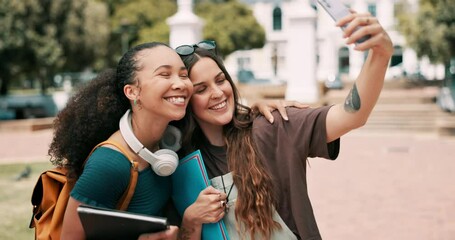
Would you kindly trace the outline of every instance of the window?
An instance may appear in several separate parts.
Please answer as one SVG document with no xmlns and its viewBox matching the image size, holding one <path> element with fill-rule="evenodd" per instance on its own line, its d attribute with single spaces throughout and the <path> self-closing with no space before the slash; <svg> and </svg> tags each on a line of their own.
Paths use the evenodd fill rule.
<svg viewBox="0 0 455 240">
<path fill-rule="evenodd" d="M 278 31 L 282 29 L 282 13 L 281 8 L 277 6 L 273 10 L 273 29 L 274 31 Z"/>
<path fill-rule="evenodd" d="M 374 3 L 369 3 L 368 6 L 368 11 L 373 15 L 371 16 L 376 16 L 376 4 Z"/>
<path fill-rule="evenodd" d="M 342 73 L 349 73 L 349 49 L 346 47 L 341 47 L 338 52 L 339 64 L 339 72 Z"/>
<path fill-rule="evenodd" d="M 403 50 L 401 46 L 394 46 L 394 51 L 393 55 L 391 59 L 390 65 L 391 67 L 394 66 L 398 65 L 403 62 Z"/>
</svg>

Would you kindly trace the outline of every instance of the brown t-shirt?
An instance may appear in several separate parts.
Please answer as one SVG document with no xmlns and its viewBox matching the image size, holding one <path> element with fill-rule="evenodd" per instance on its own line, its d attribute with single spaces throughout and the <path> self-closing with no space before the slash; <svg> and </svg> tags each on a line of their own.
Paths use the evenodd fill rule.
<svg viewBox="0 0 455 240">
<path fill-rule="evenodd" d="M 253 134 L 260 156 L 273 179 L 275 192 L 277 197 L 277 204 L 276 209 L 287 226 L 301 239 L 310 240 L 321 239 L 308 194 L 306 176 L 306 162 L 308 157 L 318 157 L 335 160 L 339 152 L 339 139 L 327 144 L 326 139 L 326 118 L 329 107 L 320 107 L 322 108 L 306 109 L 287 108 L 289 121 L 284 121 L 277 111 L 273 112 L 275 121 L 272 125 L 262 116 L 254 120 L 253 127 Z M 225 147 L 217 147 L 205 142 L 201 150 L 209 177 L 210 178 L 224 174 L 228 172 Z"/>
</svg>

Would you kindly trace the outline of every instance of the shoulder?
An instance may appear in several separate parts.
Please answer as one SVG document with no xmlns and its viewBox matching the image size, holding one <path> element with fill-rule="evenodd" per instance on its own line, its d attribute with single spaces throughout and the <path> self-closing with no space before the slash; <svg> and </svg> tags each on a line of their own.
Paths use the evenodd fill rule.
<svg viewBox="0 0 455 240">
<path fill-rule="evenodd" d="M 131 165 L 128 159 L 121 153 L 113 149 L 104 147 L 98 147 L 90 156 L 86 163 L 84 167 L 81 175 L 78 180 L 79 184 L 86 183 L 93 185 L 93 182 L 99 181 L 101 185 L 103 185 L 108 182 L 113 183 L 119 183 L 128 182 L 130 175 L 130 171 Z"/>
<path fill-rule="evenodd" d="M 100 171 L 113 173 L 114 172 L 123 173 L 125 168 L 130 168 L 131 164 L 127 157 L 123 154 L 117 150 L 112 147 L 108 146 L 101 146 L 96 149 L 91 155 L 87 161 L 86 166 L 84 169 L 85 172 L 85 168 L 90 169 L 94 168 Z"/>
<path fill-rule="evenodd" d="M 319 116 L 321 116 L 325 117 L 331 107 L 332 106 L 323 106 L 321 107 L 311 108 L 301 109 L 293 107 L 290 107 L 286 108 L 289 118 L 292 122 L 292 119 L 311 118 L 311 119 L 316 118 Z M 278 111 L 275 112 L 278 112 L 273 115 L 275 115 L 279 116 Z"/>
<path fill-rule="evenodd" d="M 266 120 L 262 114 L 254 119 L 253 126 L 256 128 L 263 128 L 278 127 L 285 123 L 289 124 L 298 123 L 302 123 L 305 121 L 313 121 L 320 118 L 325 119 L 329 110 L 333 106 L 322 106 L 324 107 L 311 108 L 307 108 L 303 109 L 292 107 L 287 107 L 286 109 L 289 119 L 289 121 L 284 120 L 280 114 L 277 110 L 273 111 L 272 114 L 274 118 L 274 123 L 272 124 Z"/>
</svg>

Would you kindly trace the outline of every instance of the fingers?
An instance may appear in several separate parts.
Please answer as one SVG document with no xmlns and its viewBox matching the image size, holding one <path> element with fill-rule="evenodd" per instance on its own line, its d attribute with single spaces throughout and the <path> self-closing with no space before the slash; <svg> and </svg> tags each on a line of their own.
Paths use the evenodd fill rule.
<svg viewBox="0 0 455 240">
<path fill-rule="evenodd" d="M 273 110 L 278 110 L 281 116 L 284 120 L 288 121 L 288 117 L 286 109 L 286 107 L 295 107 L 303 109 L 310 107 L 307 105 L 296 101 L 276 100 L 267 100 L 269 101 L 264 101 L 255 103 L 252 107 L 253 110 L 257 110 L 261 114 L 271 123 L 274 123 L 274 118 L 272 114 Z"/>
<path fill-rule="evenodd" d="M 274 110 L 278 110 L 282 118 L 287 121 L 289 120 L 287 113 L 286 107 L 294 107 L 302 109 L 308 108 L 310 106 L 308 105 L 297 101 L 281 100 L 277 100 L 279 101 L 273 104 L 269 104 L 272 110 L 269 112 L 273 111 Z M 273 124 L 273 117 L 271 113 L 270 114 L 270 118 L 272 119 L 272 121 L 268 121 Z M 266 114 L 263 115 L 266 116 Z"/>
<path fill-rule="evenodd" d="M 264 116 L 271 124 L 274 122 L 274 118 L 271 112 L 274 110 L 268 107 L 264 107 L 264 110 L 263 111 L 259 110 Z"/>
<path fill-rule="evenodd" d="M 178 230 L 179 230 L 177 226 L 170 226 L 170 228 L 168 230 L 159 232 L 157 233 L 151 233 L 141 234 L 138 239 L 139 240 L 171 240 L 177 239 L 178 234 Z"/>
<path fill-rule="evenodd" d="M 277 105 L 277 110 L 278 110 L 282 118 L 286 121 L 288 121 L 288 118 L 286 110 L 285 105 L 279 105 L 278 107 Z"/>
<path fill-rule="evenodd" d="M 226 206 L 227 197 L 226 193 L 220 191 L 216 189 L 211 186 L 209 186 L 201 192 L 196 200 L 196 202 L 192 204 L 190 216 L 196 218 L 196 221 L 202 223 L 212 223 L 217 222 L 224 217 Z"/>
<path fill-rule="evenodd" d="M 369 40 L 359 44 L 354 47 L 355 50 L 358 50 L 363 51 L 371 48 L 382 44 L 386 39 L 384 38 L 388 38 L 387 34 L 385 33 L 381 33 L 377 34 L 371 34 L 371 36 Z M 380 26 L 377 28 L 381 28 Z M 354 35 L 353 38 L 355 38 Z"/>
<path fill-rule="evenodd" d="M 271 113 L 276 106 L 273 102 L 269 101 L 261 101 L 263 102 L 258 102 L 253 105 L 252 108 L 253 111 L 257 111 L 256 110 L 261 114 L 271 123 L 275 122 L 274 121 L 274 119 Z"/>
<path fill-rule="evenodd" d="M 380 26 L 378 21 L 376 18 L 369 15 L 354 14 L 350 16 L 354 16 L 351 20 L 347 25 L 345 25 L 343 38 L 344 37 L 348 37 L 348 39 L 351 43 L 359 39 L 356 39 L 365 36 L 369 34 L 373 34 L 377 31 L 372 31 L 379 26 Z M 355 35 L 353 34 L 358 33 Z"/>
<path fill-rule="evenodd" d="M 379 22 L 377 18 L 373 16 L 369 13 L 358 13 L 354 11 L 351 11 L 351 14 L 343 18 L 337 22 L 337 26 L 343 27 L 344 32 L 343 37 L 347 38 L 346 43 L 349 44 L 356 43 L 355 50 L 364 51 L 369 49 L 373 49 L 377 52 L 382 52 L 386 54 L 393 50 L 393 45 L 391 42 L 390 38 Z M 364 39 L 368 37 L 365 41 Z"/>
<path fill-rule="evenodd" d="M 306 104 L 296 101 L 283 101 L 287 104 L 285 105 L 289 107 L 294 107 L 298 108 L 303 109 L 309 108 L 309 106 L 310 105 Z"/>
<path fill-rule="evenodd" d="M 371 19 L 377 19 L 374 17 L 369 13 L 358 13 L 352 10 L 352 14 L 346 16 L 340 19 L 336 24 L 336 26 L 345 28 L 345 33 L 347 29 L 348 30 L 352 32 L 355 28 L 359 26 L 363 26 L 368 24 L 372 24 Z"/>
<path fill-rule="evenodd" d="M 207 187 L 202 191 L 201 190 L 201 194 L 218 194 L 222 192 L 216 189 L 212 186 L 209 186 Z"/>
</svg>

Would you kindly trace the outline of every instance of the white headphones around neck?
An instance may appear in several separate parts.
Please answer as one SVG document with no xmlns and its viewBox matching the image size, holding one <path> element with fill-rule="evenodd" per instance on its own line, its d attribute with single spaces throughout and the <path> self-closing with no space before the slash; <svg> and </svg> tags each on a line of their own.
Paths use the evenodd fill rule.
<svg viewBox="0 0 455 240">
<path fill-rule="evenodd" d="M 153 153 L 149 150 L 137 139 L 132 130 L 131 117 L 131 113 L 129 109 L 120 120 L 119 125 L 121 133 L 126 142 L 133 151 L 149 163 L 156 174 L 160 176 L 168 176 L 172 174 L 178 166 L 179 160 L 178 156 L 175 151 L 179 150 L 181 145 L 180 144 L 181 134 L 180 130 L 173 126 L 169 125 L 168 126 L 160 142 L 160 147 L 165 149 L 161 149 Z"/>
</svg>

